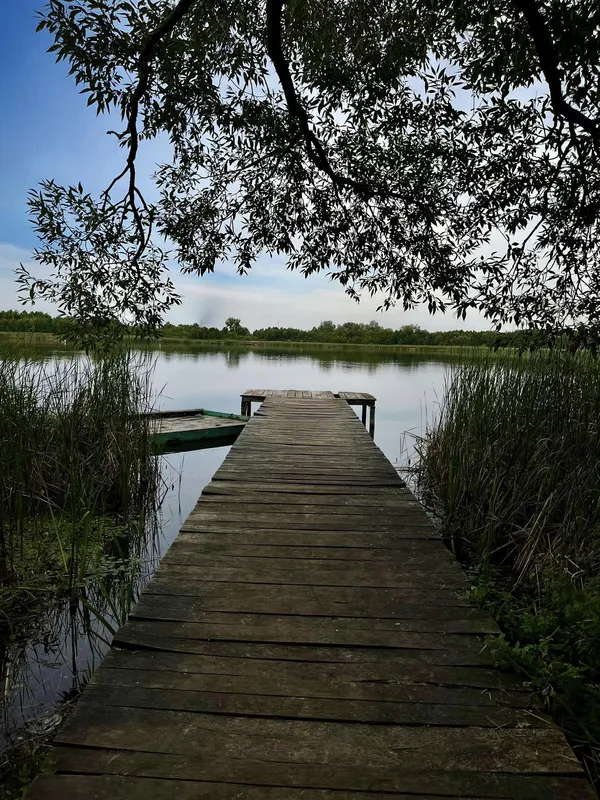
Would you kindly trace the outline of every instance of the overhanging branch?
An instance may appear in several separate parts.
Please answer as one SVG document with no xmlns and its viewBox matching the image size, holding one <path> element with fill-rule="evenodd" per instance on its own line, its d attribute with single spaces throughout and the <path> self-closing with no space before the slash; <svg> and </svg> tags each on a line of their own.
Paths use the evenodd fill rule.
<svg viewBox="0 0 600 800">
<path fill-rule="evenodd" d="M 339 174 L 331 164 L 324 147 L 312 129 L 307 112 L 300 100 L 296 91 L 288 62 L 283 52 L 282 33 L 284 0 L 267 0 L 266 4 L 267 20 L 267 52 L 280 81 L 290 115 L 298 121 L 305 143 L 308 156 L 311 162 L 322 172 L 328 176 L 336 188 L 349 188 L 366 200 L 378 193 L 375 187 L 367 183 L 355 180 Z"/>
<path fill-rule="evenodd" d="M 194 5 L 197 0 L 179 0 L 175 7 L 167 14 L 155 29 L 150 32 L 141 49 L 137 68 L 138 80 L 128 104 L 126 134 L 128 138 L 128 152 L 126 164 L 122 172 L 115 177 L 104 194 L 106 201 L 111 190 L 119 180 L 128 174 L 128 188 L 125 203 L 129 207 L 134 218 L 140 241 L 134 261 L 138 261 L 147 246 L 150 236 L 150 230 L 146 234 L 135 197 L 140 199 L 145 211 L 149 210 L 136 184 L 135 162 L 139 146 L 138 118 L 140 102 L 148 89 L 150 80 L 150 65 L 156 49 L 162 40 L 172 32 Z"/>
<path fill-rule="evenodd" d="M 562 86 L 559 63 L 554 46 L 546 21 L 538 8 L 535 0 L 513 0 L 514 4 L 524 16 L 528 24 L 538 57 L 542 71 L 549 88 L 552 105 L 556 114 L 579 126 L 596 139 L 600 135 L 599 121 L 591 119 L 565 99 Z"/>
</svg>

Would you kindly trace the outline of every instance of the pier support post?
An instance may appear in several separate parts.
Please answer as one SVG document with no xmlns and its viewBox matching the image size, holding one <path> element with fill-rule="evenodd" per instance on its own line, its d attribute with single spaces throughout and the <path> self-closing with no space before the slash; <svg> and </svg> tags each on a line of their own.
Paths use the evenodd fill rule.
<svg viewBox="0 0 600 800">
<path fill-rule="evenodd" d="M 362 422 L 366 429 L 367 425 L 367 406 L 365 403 L 362 407 Z"/>
<path fill-rule="evenodd" d="M 375 404 L 370 406 L 369 430 L 370 437 L 374 439 L 375 423 Z"/>
</svg>

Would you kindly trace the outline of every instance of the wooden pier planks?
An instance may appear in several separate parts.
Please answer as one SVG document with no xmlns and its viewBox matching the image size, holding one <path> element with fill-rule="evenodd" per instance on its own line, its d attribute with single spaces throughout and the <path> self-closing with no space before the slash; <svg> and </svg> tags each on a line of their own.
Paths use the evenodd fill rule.
<svg viewBox="0 0 600 800">
<path fill-rule="evenodd" d="M 470 606 L 463 597 L 469 583 L 416 502 L 344 400 L 292 397 L 267 399 L 248 424 L 199 501 L 127 623 L 117 632 L 114 649 L 92 680 L 56 741 L 57 774 L 38 777 L 29 794 L 33 800 L 212 798 L 223 800 L 355 800 L 471 798 L 583 799 L 595 797 L 561 732 L 538 712 L 518 678 L 495 669 L 481 638 L 497 629 L 489 616 Z"/>
<path fill-rule="evenodd" d="M 360 392 L 340 392 L 335 394 L 329 391 L 285 390 L 261 389 L 248 389 L 241 396 L 241 413 L 250 416 L 253 402 L 262 402 L 269 398 L 304 399 L 331 399 L 338 398 L 344 400 L 350 405 L 362 406 L 361 418 L 363 425 L 367 426 L 367 407 L 369 410 L 369 423 L 368 427 L 371 438 L 374 438 L 375 422 L 375 412 L 376 398 L 371 394 Z"/>
</svg>

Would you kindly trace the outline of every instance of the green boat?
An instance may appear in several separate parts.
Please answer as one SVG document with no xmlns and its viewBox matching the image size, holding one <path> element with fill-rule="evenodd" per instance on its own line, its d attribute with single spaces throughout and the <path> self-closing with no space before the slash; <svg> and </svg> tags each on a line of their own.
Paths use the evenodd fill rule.
<svg viewBox="0 0 600 800">
<path fill-rule="evenodd" d="M 183 410 L 160 412 L 149 414 L 152 421 L 152 441 L 159 452 L 176 452 L 222 446 L 233 443 L 244 428 L 250 417 L 202 409 L 189 409 Z"/>
</svg>

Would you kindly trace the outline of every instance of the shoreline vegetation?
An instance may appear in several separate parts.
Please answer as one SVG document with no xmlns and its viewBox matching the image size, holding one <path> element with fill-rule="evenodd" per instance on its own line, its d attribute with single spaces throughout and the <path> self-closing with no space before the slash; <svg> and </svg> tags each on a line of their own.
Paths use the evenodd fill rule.
<svg viewBox="0 0 600 800">
<path fill-rule="evenodd" d="M 427 509 L 438 519 L 445 542 L 471 573 L 473 601 L 488 610 L 497 621 L 504 636 L 487 642 L 500 663 L 521 673 L 524 683 L 537 693 L 565 731 L 598 789 L 600 773 L 600 363 L 583 353 L 575 355 L 557 351 L 535 353 L 526 359 L 498 358 L 464 362 L 449 377 L 438 416 L 417 442 L 416 491 Z"/>
<path fill-rule="evenodd" d="M 252 332 L 238 319 L 229 317 L 222 328 L 197 325 L 176 325 L 164 323 L 156 340 L 141 340 L 151 347 L 174 343 L 214 346 L 220 345 L 254 347 L 287 347 L 291 349 L 305 347 L 377 349 L 387 352 L 425 352 L 456 353 L 471 348 L 478 351 L 501 348 L 524 348 L 534 343 L 539 333 L 528 331 L 505 332 L 456 330 L 431 332 L 414 325 L 407 325 L 396 329 L 386 328 L 374 321 L 366 324 L 349 322 L 338 324 L 325 321 L 309 330 L 275 327 L 257 329 Z M 0 340 L 22 340 L 38 342 L 59 342 L 72 340 L 76 333 L 75 321 L 66 317 L 53 317 L 42 312 L 0 311 Z M 133 342 L 134 337 L 131 332 L 125 332 L 125 338 Z"/>
<path fill-rule="evenodd" d="M 124 622 L 156 560 L 160 469 L 152 450 L 148 418 L 139 413 L 151 410 L 152 388 L 150 359 L 142 354 L 123 353 L 89 360 L 74 356 L 57 363 L 31 360 L 18 350 L 0 360 L 0 445 L 3 456 L 0 471 L 0 675 L 3 687 L 0 783 L 9 797 L 17 797 L 43 764 L 47 741 L 60 722 L 67 706 L 49 706 L 44 685 L 46 663 L 65 663 L 56 694 L 68 701 L 77 695 L 92 667 L 103 655 L 115 629 Z"/>
<path fill-rule="evenodd" d="M 150 350 L 182 346 L 200 349 L 231 347 L 250 350 L 286 350 L 290 351 L 313 350 L 349 351 L 354 350 L 373 352 L 405 354 L 458 355 L 470 352 L 477 353 L 490 353 L 490 347 L 483 345 L 478 346 L 458 345 L 392 345 L 307 341 L 261 340 L 228 338 L 203 340 L 161 336 L 161 339 L 141 342 L 142 346 L 146 347 Z M 49 333 L 8 332 L 0 330 L 0 343 L 52 345 L 70 344 L 67 340 L 55 334 Z M 132 341 L 128 341 L 133 347 L 138 345 Z"/>
</svg>

